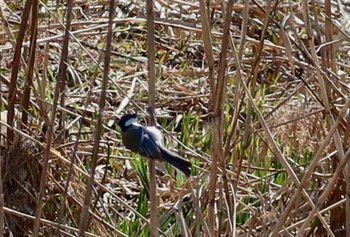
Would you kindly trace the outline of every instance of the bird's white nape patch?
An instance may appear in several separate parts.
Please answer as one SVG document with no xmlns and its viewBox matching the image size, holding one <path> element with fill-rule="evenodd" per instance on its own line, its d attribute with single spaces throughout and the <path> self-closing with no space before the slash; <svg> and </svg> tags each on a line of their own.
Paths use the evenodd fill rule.
<svg viewBox="0 0 350 237">
<path fill-rule="evenodd" d="M 128 119 L 125 123 L 125 127 L 127 127 L 131 125 L 132 125 L 132 124 L 137 122 L 137 118 L 132 118 Z"/>
</svg>

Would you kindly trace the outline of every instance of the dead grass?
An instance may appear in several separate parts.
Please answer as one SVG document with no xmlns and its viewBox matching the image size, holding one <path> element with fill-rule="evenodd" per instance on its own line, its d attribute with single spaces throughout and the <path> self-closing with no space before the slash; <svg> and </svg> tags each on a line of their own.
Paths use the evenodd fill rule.
<svg viewBox="0 0 350 237">
<path fill-rule="evenodd" d="M 301 154 L 306 151 L 314 151 L 319 147 L 320 143 L 325 136 L 324 119 L 323 120 L 322 110 L 318 109 L 315 109 L 303 106 L 300 104 L 292 104 L 290 105 L 285 105 L 281 107 L 272 114 L 272 118 L 268 123 L 274 133 L 276 139 L 280 142 L 281 146 L 287 147 L 291 151 Z"/>
<path fill-rule="evenodd" d="M 157 180 L 159 200 L 159 233 L 165 236 L 242 236 L 323 236 L 344 236 L 350 232 L 350 203 L 345 194 L 349 192 L 350 182 L 347 177 L 347 160 L 349 156 L 349 119 L 345 115 L 349 105 L 348 30 L 346 26 L 348 14 L 342 4 L 292 2 L 238 2 L 232 5 L 233 12 L 231 21 L 226 14 L 227 2 L 190 1 L 172 0 L 168 1 L 155 1 L 155 48 L 156 100 L 155 111 L 160 123 L 166 128 L 167 144 L 193 162 L 193 177 L 187 180 L 162 164 L 157 165 Z M 70 36 L 64 36 L 67 5 L 58 1 L 38 2 L 38 18 L 30 15 L 27 24 L 21 32 L 24 4 L 20 1 L 0 1 L 0 86 L 1 176 L 0 221 L 4 226 L 0 236 L 16 236 L 33 235 L 35 222 L 40 236 L 82 236 L 81 222 L 87 225 L 85 236 L 148 236 L 150 232 L 149 215 L 149 185 L 144 160 L 123 149 L 118 130 L 109 127 L 110 122 L 124 113 L 134 111 L 145 116 L 149 97 L 147 70 L 147 32 L 144 2 L 118 1 L 114 21 L 110 63 L 105 63 L 109 7 L 109 1 L 89 2 L 73 2 Z M 67 59 L 62 61 L 68 70 L 59 76 L 64 40 L 68 41 Z M 101 96 L 106 96 L 102 120 L 104 129 L 98 125 L 101 108 Z M 109 64 L 107 89 L 103 91 L 103 79 Z M 31 35 L 36 39 L 37 45 L 30 51 Z M 94 147 L 98 139 L 100 144 L 95 153 L 97 160 L 93 162 Z M 37 35 L 32 35 L 34 23 L 37 23 Z M 89 183 L 91 169 L 95 171 L 94 179 Z M 81 219 L 84 208 L 90 213 Z M 230 22 L 225 34 L 224 21 Z M 208 149 L 215 143 L 215 150 Z"/>
</svg>

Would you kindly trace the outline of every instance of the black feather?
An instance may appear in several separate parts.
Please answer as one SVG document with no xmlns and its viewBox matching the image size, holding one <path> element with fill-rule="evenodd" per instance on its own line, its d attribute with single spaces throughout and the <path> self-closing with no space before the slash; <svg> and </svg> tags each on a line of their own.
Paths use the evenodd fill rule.
<svg viewBox="0 0 350 237">
<path fill-rule="evenodd" d="M 175 153 L 170 151 L 163 147 L 159 147 L 162 155 L 163 159 L 168 162 L 175 167 L 185 174 L 188 178 L 190 176 L 191 172 L 191 163 L 178 155 Z"/>
</svg>

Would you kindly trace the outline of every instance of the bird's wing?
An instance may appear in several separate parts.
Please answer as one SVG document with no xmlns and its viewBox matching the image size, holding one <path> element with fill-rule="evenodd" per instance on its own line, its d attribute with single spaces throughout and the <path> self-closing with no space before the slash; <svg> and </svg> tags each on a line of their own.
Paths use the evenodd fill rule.
<svg viewBox="0 0 350 237">
<path fill-rule="evenodd" d="M 164 144 L 163 138 L 163 134 L 161 132 L 157 127 L 153 126 L 148 126 L 143 128 L 145 128 L 145 134 L 149 134 L 147 135 L 155 142 L 159 145 L 163 146 Z"/>
<path fill-rule="evenodd" d="M 191 163 L 175 153 L 170 151 L 163 146 L 163 136 L 160 130 L 155 127 L 147 126 L 149 127 L 142 127 L 144 130 L 143 135 L 144 133 L 143 140 L 141 146 L 141 151 L 142 151 L 141 155 L 151 158 L 160 160 L 164 160 L 168 162 L 184 173 L 188 178 L 191 173 Z"/>
<path fill-rule="evenodd" d="M 151 127 L 142 127 L 143 129 L 143 139 L 140 148 L 140 154 L 149 158 L 158 159 L 162 159 L 162 156 L 158 146 L 160 146 L 162 141 L 162 137 L 156 136 L 160 134 L 155 133 L 152 129 L 150 130 Z"/>
</svg>

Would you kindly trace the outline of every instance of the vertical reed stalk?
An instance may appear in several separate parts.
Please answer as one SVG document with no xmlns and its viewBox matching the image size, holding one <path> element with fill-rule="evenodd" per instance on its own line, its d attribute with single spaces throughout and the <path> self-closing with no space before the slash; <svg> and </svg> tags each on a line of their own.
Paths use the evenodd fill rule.
<svg viewBox="0 0 350 237">
<path fill-rule="evenodd" d="M 156 92 L 155 81 L 155 63 L 154 65 L 155 57 L 155 53 L 154 36 L 155 32 L 154 23 L 154 17 L 153 0 L 147 0 L 146 6 L 147 26 L 147 47 L 148 65 L 147 63 L 148 71 L 148 83 L 149 95 L 148 99 L 149 111 L 149 125 L 155 125 L 154 111 L 155 105 L 155 96 Z M 149 188 L 150 190 L 150 215 L 151 231 L 150 236 L 154 237 L 158 236 L 158 205 L 157 188 L 156 177 L 155 160 L 151 159 L 148 159 L 149 164 L 150 180 Z"/>
<path fill-rule="evenodd" d="M 104 65 L 102 86 L 101 90 L 101 94 L 99 102 L 99 111 L 98 115 L 95 135 L 94 140 L 95 141 L 93 149 L 91 165 L 90 170 L 90 176 L 88 180 L 85 196 L 79 227 L 79 236 L 81 237 L 85 236 L 85 231 L 87 228 L 90 221 L 90 216 L 89 212 L 92 194 L 95 171 L 97 163 L 99 149 L 100 139 L 103 129 L 103 120 L 104 110 L 106 98 L 106 94 L 108 83 L 110 66 L 112 45 L 113 27 L 113 20 L 115 13 L 115 0 L 110 0 L 110 8 L 107 38 L 105 56 L 105 61 Z"/>
<path fill-rule="evenodd" d="M 18 33 L 17 38 L 13 59 L 12 64 L 11 78 L 10 80 L 8 106 L 7 122 L 12 128 L 14 124 L 15 111 L 14 109 L 16 100 L 17 92 L 17 81 L 18 73 L 20 66 L 21 52 L 27 24 L 33 3 L 33 0 L 29 0 L 25 2 L 25 6 L 23 10 L 22 19 L 21 25 Z M 8 143 L 12 143 L 14 138 L 13 130 L 8 127 L 7 132 Z"/>
<path fill-rule="evenodd" d="M 29 106 L 30 102 L 30 95 L 33 82 L 34 69 L 36 60 L 35 61 L 36 49 L 37 32 L 38 18 L 38 2 L 37 0 L 33 0 L 32 11 L 32 18 L 30 28 L 31 35 L 30 40 L 29 62 L 28 65 L 26 72 L 26 81 L 24 89 L 24 95 L 22 101 L 22 105 L 23 109 L 22 114 L 22 122 L 25 126 L 27 123 Z"/>
<path fill-rule="evenodd" d="M 211 170 L 209 186 L 209 228 L 212 236 L 217 236 L 215 224 L 216 220 L 215 205 L 215 196 L 217 184 L 217 168 L 219 163 L 225 163 L 224 159 L 223 142 L 224 105 L 226 96 L 226 89 L 227 79 L 226 74 L 227 58 L 227 54 L 229 46 L 230 27 L 232 16 L 232 12 L 234 0 L 230 0 L 227 4 L 227 8 L 225 20 L 224 25 L 224 30 L 222 40 L 222 44 L 217 79 L 216 88 L 211 88 L 212 92 L 215 91 L 214 108 L 214 131 L 212 151 L 212 163 L 210 169 Z"/>
<path fill-rule="evenodd" d="M 55 88 L 52 110 L 50 120 L 48 125 L 47 126 L 48 128 L 45 135 L 46 137 L 46 146 L 44 150 L 44 155 L 43 159 L 41 179 L 40 183 L 38 199 L 37 204 L 34 224 L 33 231 L 33 236 L 38 236 L 40 227 L 41 219 L 40 221 L 42 211 L 43 199 L 43 198 L 45 194 L 45 188 L 46 182 L 47 172 L 49 165 L 50 152 L 51 144 L 53 140 L 55 120 L 57 109 L 59 94 L 60 93 L 59 88 L 59 82 L 62 78 L 57 78 L 57 82 Z M 71 3 L 71 7 L 72 9 L 73 1 L 69 1 L 68 3 L 68 7 L 69 7 Z M 62 54 L 62 58 L 64 54 L 64 52 L 63 51 Z M 67 34 L 65 37 L 68 38 Z M 68 45 L 67 47 L 67 52 L 68 50 Z M 65 76 L 65 71 L 64 74 Z"/>
</svg>

